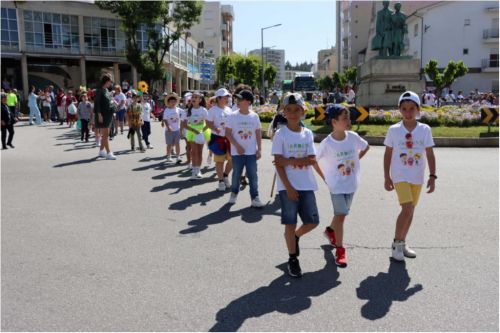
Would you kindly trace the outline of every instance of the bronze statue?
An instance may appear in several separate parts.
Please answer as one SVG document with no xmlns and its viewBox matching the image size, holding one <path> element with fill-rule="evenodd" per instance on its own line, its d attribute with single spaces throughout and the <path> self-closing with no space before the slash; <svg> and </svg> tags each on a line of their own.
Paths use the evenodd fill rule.
<svg viewBox="0 0 500 333">
<path fill-rule="evenodd" d="M 407 29 L 406 20 L 406 15 L 400 12 L 401 8 L 401 3 L 397 2 L 394 7 L 396 12 L 392 16 L 392 40 L 393 48 L 392 52 L 394 56 L 400 56 L 404 48 L 404 35 L 408 33 Z"/>
<path fill-rule="evenodd" d="M 383 56 L 392 55 L 392 10 L 388 9 L 389 1 L 382 1 L 384 8 L 377 13 L 376 24 L 376 34 L 372 41 L 372 50 L 379 50 L 379 56 Z"/>
</svg>

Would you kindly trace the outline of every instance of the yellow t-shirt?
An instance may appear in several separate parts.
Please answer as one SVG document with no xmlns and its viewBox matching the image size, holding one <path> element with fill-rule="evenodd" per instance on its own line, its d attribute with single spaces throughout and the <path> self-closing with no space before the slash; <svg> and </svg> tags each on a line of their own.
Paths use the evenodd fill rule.
<svg viewBox="0 0 500 333">
<path fill-rule="evenodd" d="M 17 98 L 16 94 L 12 93 L 8 93 L 7 96 L 7 104 L 9 107 L 12 106 L 16 106 L 17 104 Z"/>
</svg>

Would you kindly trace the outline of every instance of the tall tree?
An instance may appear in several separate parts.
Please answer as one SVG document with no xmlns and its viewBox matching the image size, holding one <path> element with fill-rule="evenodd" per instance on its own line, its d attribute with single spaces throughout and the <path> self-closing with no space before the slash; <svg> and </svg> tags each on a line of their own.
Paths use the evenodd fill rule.
<svg viewBox="0 0 500 333">
<path fill-rule="evenodd" d="M 193 25 L 199 21 L 203 4 L 201 0 L 191 1 L 112 1 L 97 0 L 96 4 L 99 8 L 110 11 L 120 17 L 122 22 L 121 27 L 126 37 L 127 59 L 141 74 L 143 80 L 150 82 L 150 87 L 154 81 L 164 79 L 166 72 L 164 64 L 164 59 L 172 44 L 184 36 Z M 142 26 L 145 30 L 147 38 L 146 43 L 138 43 L 137 33 Z"/>
<path fill-rule="evenodd" d="M 258 57 L 250 55 L 246 57 L 241 56 L 235 61 L 236 73 L 236 78 L 239 83 L 243 83 L 249 85 L 253 87 L 256 86 L 259 75 L 260 62 Z"/>
<path fill-rule="evenodd" d="M 266 64 L 264 71 L 264 77 L 267 82 L 268 82 L 268 87 L 272 87 L 274 84 L 277 74 L 277 70 L 275 66 L 271 64 Z"/>
<path fill-rule="evenodd" d="M 438 62 L 432 58 L 424 67 L 424 71 L 429 77 L 433 82 L 434 86 L 436 87 L 437 95 L 441 96 L 442 89 L 446 87 L 450 87 L 455 80 L 459 77 L 464 76 L 468 71 L 468 67 L 461 61 L 456 62 L 452 60 L 450 61 L 442 72 L 438 68 Z"/>
<path fill-rule="evenodd" d="M 217 77 L 218 85 L 226 85 L 235 74 L 235 65 L 232 57 L 225 55 L 220 57 L 216 60 L 216 73 Z"/>
</svg>

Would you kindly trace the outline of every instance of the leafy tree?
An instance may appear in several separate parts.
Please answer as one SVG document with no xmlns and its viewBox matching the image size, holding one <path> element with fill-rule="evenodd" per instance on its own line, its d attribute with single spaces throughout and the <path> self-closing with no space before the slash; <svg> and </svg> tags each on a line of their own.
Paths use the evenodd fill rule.
<svg viewBox="0 0 500 333">
<path fill-rule="evenodd" d="M 288 61 L 286 61 L 285 66 L 285 70 L 291 70 L 292 68 L 292 66 L 290 62 Z"/>
<path fill-rule="evenodd" d="M 220 57 L 216 60 L 216 73 L 217 77 L 218 85 L 223 85 L 227 84 L 232 77 L 234 77 L 236 68 L 232 57 L 225 55 Z"/>
<path fill-rule="evenodd" d="M 347 82 L 347 81 L 344 74 L 338 72 L 334 72 L 332 76 L 333 83 L 335 88 L 338 88 L 343 89 L 345 86 Z"/>
<path fill-rule="evenodd" d="M 317 80 L 317 84 L 320 89 L 326 91 L 333 91 L 333 90 L 335 87 L 333 79 L 329 76 L 327 75 L 318 79 Z"/>
<path fill-rule="evenodd" d="M 433 82 L 434 86 L 436 87 L 437 95 L 441 96 L 442 89 L 446 87 L 450 87 L 455 80 L 459 77 L 464 76 L 468 71 L 468 67 L 461 61 L 456 62 L 452 60 L 450 61 L 442 72 L 439 72 L 437 60 L 431 59 L 424 67 L 424 71 L 429 77 Z"/>
<path fill-rule="evenodd" d="M 259 75 L 259 68 L 261 68 L 259 58 L 252 55 L 246 56 L 248 57 L 239 56 L 236 61 L 235 65 L 236 69 L 236 75 L 235 75 L 237 83 L 243 83 L 252 86 L 256 86 Z"/>
<path fill-rule="evenodd" d="M 97 0 L 96 4 L 100 9 L 108 10 L 120 17 L 122 21 L 121 28 L 124 32 L 126 37 L 127 60 L 141 73 L 143 80 L 150 82 L 150 87 L 154 81 L 163 79 L 166 73 L 166 69 L 164 65 L 164 59 L 172 44 L 187 32 L 195 23 L 199 22 L 203 4 L 201 0 L 191 1 L 111 1 Z M 147 38 L 145 50 L 138 40 L 136 35 L 141 26 L 145 28 Z M 174 10 L 170 10 L 173 3 Z M 166 31 L 170 32 L 167 36 Z M 174 28 L 170 29 L 173 24 Z"/>
<path fill-rule="evenodd" d="M 264 77 L 267 82 L 268 80 L 268 87 L 272 87 L 275 81 L 277 73 L 277 70 L 275 66 L 271 64 L 266 64 L 264 72 Z M 261 65 L 260 68 L 262 68 Z"/>
<path fill-rule="evenodd" d="M 352 66 L 352 67 L 347 68 L 344 72 L 345 81 L 350 84 L 353 85 L 355 85 L 357 81 L 357 68 L 356 66 Z"/>
</svg>

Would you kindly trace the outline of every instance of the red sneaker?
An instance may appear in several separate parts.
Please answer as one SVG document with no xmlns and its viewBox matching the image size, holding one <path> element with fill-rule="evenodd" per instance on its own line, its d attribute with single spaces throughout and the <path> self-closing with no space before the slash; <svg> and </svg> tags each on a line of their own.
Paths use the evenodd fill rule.
<svg viewBox="0 0 500 333">
<path fill-rule="evenodd" d="M 334 230 L 329 227 L 326 227 L 325 232 L 324 230 L 324 235 L 328 240 L 333 247 L 336 247 L 336 239 Z"/>
<path fill-rule="evenodd" d="M 342 267 L 346 267 L 347 265 L 347 259 L 345 253 L 345 248 L 343 247 L 337 247 L 336 250 L 336 257 L 335 262 L 337 266 Z"/>
</svg>

